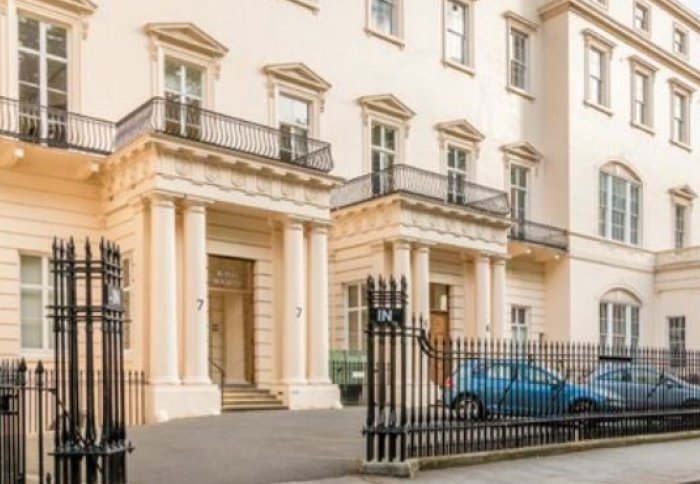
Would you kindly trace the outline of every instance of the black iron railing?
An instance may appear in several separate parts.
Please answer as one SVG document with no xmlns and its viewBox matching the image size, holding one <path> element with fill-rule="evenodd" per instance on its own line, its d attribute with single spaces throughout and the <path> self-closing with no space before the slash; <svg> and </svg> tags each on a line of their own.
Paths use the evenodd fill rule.
<svg viewBox="0 0 700 484">
<path fill-rule="evenodd" d="M 363 202 L 375 198 L 397 193 L 403 193 L 450 205 L 466 207 L 499 216 L 506 216 L 509 212 L 508 196 L 505 192 L 488 187 L 468 182 L 457 182 L 443 175 L 407 165 L 398 164 L 384 170 L 376 172 L 351 180 L 343 186 L 335 190 L 331 197 L 331 206 L 335 209 L 341 208 Z"/>
<path fill-rule="evenodd" d="M 116 140 L 117 149 L 121 148 L 144 134 L 157 133 L 195 141 L 237 152 L 249 154 L 328 173 L 333 167 L 330 144 L 301 135 L 236 118 L 204 109 L 194 105 L 188 105 L 160 98 L 152 98 L 117 123 Z"/>
<path fill-rule="evenodd" d="M 526 220 L 515 220 L 514 218 L 510 233 L 510 239 L 542 245 L 563 250 L 568 250 L 568 232 L 562 229 Z"/>
<path fill-rule="evenodd" d="M 66 149 L 71 149 L 100 154 L 108 154 L 114 151 L 114 123 L 66 111 L 8 98 L 0 97 L 0 135 L 16 138 L 28 142 Z"/>
<path fill-rule="evenodd" d="M 428 321 L 419 316 L 407 317 L 408 300 L 406 278 L 398 282 L 369 278 L 367 286 L 369 323 L 366 335 L 367 367 L 375 370 L 367 373 L 366 458 L 368 462 L 403 461 L 407 459 L 565 444 L 582 441 L 700 430 L 700 352 L 696 350 L 653 348 L 565 341 L 559 342 L 528 340 L 503 328 L 504 339 L 445 338 L 443 334 L 431 334 Z"/>
</svg>

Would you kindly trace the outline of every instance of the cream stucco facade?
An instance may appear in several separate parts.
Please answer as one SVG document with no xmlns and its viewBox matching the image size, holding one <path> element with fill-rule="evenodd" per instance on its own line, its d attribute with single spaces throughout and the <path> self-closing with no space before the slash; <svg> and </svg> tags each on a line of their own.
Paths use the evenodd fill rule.
<svg viewBox="0 0 700 484">
<path fill-rule="evenodd" d="M 700 347 L 700 211 L 694 208 L 700 184 L 697 89 L 700 85 L 700 18 L 673 0 L 293 0 L 180 1 L 0 0 L 0 356 L 46 357 L 50 352 L 50 330 L 42 309 L 51 293 L 47 259 L 52 237 L 109 238 L 119 243 L 126 258 L 129 328 L 128 366 L 148 372 L 149 418 L 159 420 L 220 412 L 219 378 L 227 385 L 253 385 L 276 394 L 290 409 L 338 407 L 339 393 L 328 370 L 331 350 L 362 350 L 362 283 L 368 274 L 407 276 L 411 307 L 443 335 Z"/>
</svg>

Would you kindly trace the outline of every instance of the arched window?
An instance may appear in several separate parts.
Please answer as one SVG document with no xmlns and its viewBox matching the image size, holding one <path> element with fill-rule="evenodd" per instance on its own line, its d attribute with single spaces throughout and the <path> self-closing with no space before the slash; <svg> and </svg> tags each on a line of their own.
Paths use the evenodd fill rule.
<svg viewBox="0 0 700 484">
<path fill-rule="evenodd" d="M 623 289 L 616 289 L 608 292 L 601 299 L 599 307 L 600 315 L 600 345 L 608 347 L 619 347 L 623 346 L 638 347 L 640 336 L 640 313 L 641 303 L 633 294 Z"/>
<path fill-rule="evenodd" d="M 634 245 L 640 245 L 641 215 L 641 207 L 642 193 L 640 180 L 634 173 L 622 164 L 613 162 L 607 164 L 601 169 L 599 179 L 599 235 L 605 238 Z"/>
</svg>

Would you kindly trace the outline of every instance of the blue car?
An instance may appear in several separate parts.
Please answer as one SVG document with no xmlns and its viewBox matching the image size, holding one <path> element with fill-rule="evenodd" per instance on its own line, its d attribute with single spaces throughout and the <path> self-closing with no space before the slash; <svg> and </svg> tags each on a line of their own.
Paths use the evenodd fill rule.
<svg viewBox="0 0 700 484">
<path fill-rule="evenodd" d="M 575 413 L 603 411 L 620 408 L 624 405 L 624 401 L 613 392 L 604 390 L 595 390 L 586 385 L 571 384 L 551 370 L 531 362 L 510 360 L 486 360 L 477 359 L 464 362 L 445 384 L 445 401 L 455 412 L 458 418 L 469 420 L 479 420 L 487 415 L 510 416 L 528 416 L 539 417 Z"/>
<path fill-rule="evenodd" d="M 679 408 L 700 408 L 700 386 L 686 382 L 669 373 L 650 366 L 629 364 L 607 365 L 600 368 L 591 375 L 589 382 L 591 386 L 619 394 L 626 401 L 626 408 L 639 410 L 648 409 Z"/>
</svg>

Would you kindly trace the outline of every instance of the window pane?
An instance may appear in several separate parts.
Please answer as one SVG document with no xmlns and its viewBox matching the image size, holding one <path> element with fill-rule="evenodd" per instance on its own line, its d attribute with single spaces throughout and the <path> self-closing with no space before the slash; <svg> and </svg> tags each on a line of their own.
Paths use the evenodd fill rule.
<svg viewBox="0 0 700 484">
<path fill-rule="evenodd" d="M 40 84 L 39 56 L 34 54 L 23 52 L 19 52 L 19 80 L 24 83 L 30 83 L 37 86 Z"/>
<path fill-rule="evenodd" d="M 396 130 L 392 128 L 384 127 L 384 142 L 383 146 L 388 149 L 392 151 L 396 150 Z"/>
<path fill-rule="evenodd" d="M 359 305 L 359 301 L 358 286 L 354 284 L 348 286 L 347 290 L 348 298 L 348 308 L 357 308 Z"/>
<path fill-rule="evenodd" d="M 66 59 L 67 57 L 67 32 L 64 28 L 52 25 L 48 25 L 46 31 L 46 46 L 48 54 Z"/>
<path fill-rule="evenodd" d="M 21 301 L 20 305 L 21 317 L 21 336 L 23 348 L 38 349 L 42 348 L 42 335 L 43 313 L 41 291 L 37 290 L 23 289 L 21 292 Z"/>
<path fill-rule="evenodd" d="M 186 94 L 193 97 L 200 98 L 202 97 L 202 72 L 198 69 L 190 68 L 186 68 Z"/>
<path fill-rule="evenodd" d="M 359 313 L 356 311 L 352 311 L 348 313 L 348 346 L 350 350 L 358 350 L 359 346 L 358 345 L 360 336 L 359 317 Z"/>
<path fill-rule="evenodd" d="M 285 95 L 280 95 L 279 100 L 279 118 L 281 122 L 300 126 L 309 127 L 309 107 L 308 103 Z"/>
<path fill-rule="evenodd" d="M 58 90 L 62 92 L 67 92 L 67 65 L 65 62 L 48 59 L 47 62 L 47 87 L 50 89 Z"/>
<path fill-rule="evenodd" d="M 35 50 L 39 50 L 40 41 L 39 26 L 39 22 L 33 19 L 25 17 L 19 17 L 19 40 L 20 46 Z"/>
<path fill-rule="evenodd" d="M 372 145 L 377 146 L 381 146 L 381 141 L 382 135 L 381 133 L 382 129 L 381 125 L 375 124 L 372 127 Z"/>
<path fill-rule="evenodd" d="M 166 61 L 165 66 L 165 87 L 169 90 L 175 92 L 180 93 L 181 89 L 181 78 L 182 74 L 181 70 L 181 66 L 170 61 Z"/>
<path fill-rule="evenodd" d="M 375 28 L 381 31 L 389 34 L 396 35 L 397 31 L 396 26 L 396 9 L 395 0 L 372 0 L 372 17 Z"/>
<path fill-rule="evenodd" d="M 42 261 L 41 257 L 35 256 L 21 256 L 20 265 L 20 279 L 22 284 L 27 284 L 42 285 Z"/>
<path fill-rule="evenodd" d="M 49 107 L 61 110 L 67 110 L 67 96 L 63 93 L 48 91 L 48 105 Z M 53 119 L 49 121 L 59 122 L 62 120 Z"/>
</svg>

